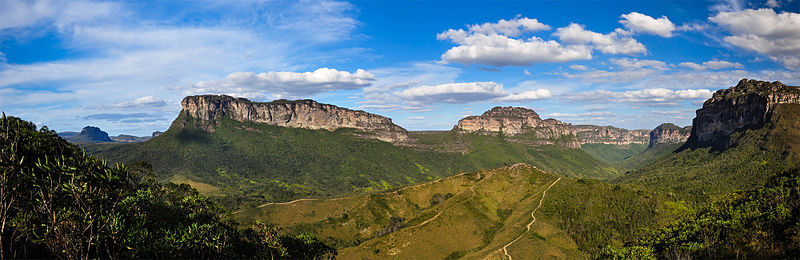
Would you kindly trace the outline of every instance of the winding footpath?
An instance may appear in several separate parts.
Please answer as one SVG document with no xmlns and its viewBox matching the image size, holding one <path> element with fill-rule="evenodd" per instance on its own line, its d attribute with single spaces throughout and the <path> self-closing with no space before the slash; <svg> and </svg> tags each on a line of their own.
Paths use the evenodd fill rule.
<svg viewBox="0 0 800 260">
<path fill-rule="evenodd" d="M 519 239 L 529 231 L 531 226 L 536 220 L 534 214 L 541 206 L 545 197 L 547 191 L 555 185 L 561 178 L 560 176 L 559 178 L 552 183 L 549 187 L 542 192 L 542 197 L 539 202 L 538 206 L 531 212 L 532 221 L 526 225 L 527 230 L 518 236 L 518 237 L 507 244 L 502 248 L 503 252 L 508 258 L 509 260 L 513 260 L 510 254 L 508 253 L 507 248 Z"/>
</svg>

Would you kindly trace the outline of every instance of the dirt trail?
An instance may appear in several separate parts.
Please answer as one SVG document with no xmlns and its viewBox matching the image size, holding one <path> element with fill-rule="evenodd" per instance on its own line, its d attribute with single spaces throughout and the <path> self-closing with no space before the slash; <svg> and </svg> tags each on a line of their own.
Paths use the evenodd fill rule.
<svg viewBox="0 0 800 260">
<path fill-rule="evenodd" d="M 515 239 L 513 240 L 502 248 L 503 252 L 508 258 L 509 260 L 513 260 L 510 254 L 508 253 L 507 248 L 519 239 L 530 230 L 531 225 L 536 221 L 534 214 L 541 206 L 545 197 L 547 191 L 555 185 L 561 178 L 560 176 L 558 179 L 553 182 L 550 186 L 542 192 L 542 196 L 537 207 L 531 212 L 532 221 L 528 223 L 526 227 L 526 231 L 521 234 Z"/>
</svg>

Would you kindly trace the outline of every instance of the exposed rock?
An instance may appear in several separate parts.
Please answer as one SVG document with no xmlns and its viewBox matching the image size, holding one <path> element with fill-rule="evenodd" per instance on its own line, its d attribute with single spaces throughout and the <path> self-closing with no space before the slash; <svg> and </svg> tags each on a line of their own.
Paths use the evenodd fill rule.
<svg viewBox="0 0 800 260">
<path fill-rule="evenodd" d="M 200 95 L 198 96 L 188 96 L 181 101 L 182 109 L 181 114 L 193 117 L 195 126 L 209 132 L 215 132 L 216 119 L 227 118 L 242 122 L 253 122 L 285 127 L 313 129 L 323 129 L 331 131 L 341 128 L 351 128 L 365 132 L 362 136 L 389 142 L 403 142 L 409 139 L 406 129 L 392 123 L 391 119 L 362 111 L 346 109 L 332 105 L 319 103 L 312 100 L 278 100 L 271 102 L 252 102 L 246 99 L 220 95 Z"/>
<path fill-rule="evenodd" d="M 85 126 L 79 134 L 67 139 L 67 141 L 71 142 L 80 143 L 88 143 L 109 142 L 114 142 L 110 138 L 107 133 L 101 130 L 97 127 L 89 126 Z"/>
<path fill-rule="evenodd" d="M 479 116 L 469 116 L 459 120 L 456 130 L 465 133 L 475 133 L 487 135 L 497 135 L 501 134 L 507 137 L 512 137 L 508 140 L 535 145 L 557 144 L 570 148 L 579 148 L 580 144 L 577 138 L 576 132 L 571 124 L 562 122 L 554 119 L 548 119 L 542 120 L 536 112 L 530 109 L 519 107 L 495 107 Z"/>
<path fill-rule="evenodd" d="M 590 143 L 591 144 L 596 144 L 598 143 L 603 144 L 626 145 L 635 143 L 640 144 L 648 143 L 650 139 L 650 130 L 631 130 L 609 126 L 581 125 L 576 125 L 575 127 L 578 136 L 582 144 Z"/>
<path fill-rule="evenodd" d="M 164 133 L 160 131 L 154 131 L 152 134 L 151 138 L 153 138 L 161 135 L 162 134 Z"/>
<path fill-rule="evenodd" d="M 730 134 L 739 129 L 757 128 L 770 120 L 774 109 L 778 104 L 800 103 L 800 88 L 793 86 L 787 86 L 779 82 L 767 82 L 754 80 L 742 79 L 736 86 L 726 89 L 716 91 L 711 98 L 705 101 L 702 108 L 697 110 L 691 131 L 691 136 L 688 142 L 694 146 L 703 145 L 712 145 L 723 148 L 728 148 L 731 144 L 729 138 Z"/>
<path fill-rule="evenodd" d="M 674 124 L 670 123 L 663 123 L 657 127 L 649 133 L 650 138 L 649 143 L 649 148 L 659 144 L 671 144 L 684 143 L 689 138 L 691 131 L 692 126 L 687 126 L 682 128 Z"/>
</svg>

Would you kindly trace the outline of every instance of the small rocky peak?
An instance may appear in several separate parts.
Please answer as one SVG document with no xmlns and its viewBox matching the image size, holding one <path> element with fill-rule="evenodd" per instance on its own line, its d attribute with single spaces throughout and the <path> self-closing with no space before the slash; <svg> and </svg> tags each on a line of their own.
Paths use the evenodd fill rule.
<svg viewBox="0 0 800 260">
<path fill-rule="evenodd" d="M 73 142 L 113 142 L 113 141 L 106 132 L 102 131 L 100 128 L 92 126 L 85 126 L 79 134 L 67 139 L 68 141 Z"/>
<path fill-rule="evenodd" d="M 683 143 L 689 138 L 691 126 L 684 127 L 680 127 L 674 124 L 670 123 L 663 123 L 650 132 L 649 148 L 659 144 L 668 144 Z"/>
<path fill-rule="evenodd" d="M 494 117 L 525 118 L 535 118 L 539 119 L 539 116 L 534 110 L 522 107 L 510 107 L 512 106 L 505 107 L 497 106 L 483 113 L 481 117 Z"/>
</svg>

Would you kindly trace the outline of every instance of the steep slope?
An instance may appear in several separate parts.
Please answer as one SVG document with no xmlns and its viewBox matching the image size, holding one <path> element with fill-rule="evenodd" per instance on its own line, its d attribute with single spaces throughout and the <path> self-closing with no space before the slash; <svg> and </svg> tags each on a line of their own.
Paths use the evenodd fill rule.
<svg viewBox="0 0 800 260">
<path fill-rule="evenodd" d="M 522 164 L 498 169 L 460 174 L 428 183 L 372 194 L 325 200 L 302 200 L 286 203 L 273 203 L 237 212 L 240 219 L 261 219 L 282 225 L 292 232 L 315 232 L 324 240 L 340 247 L 340 256 L 345 259 L 378 258 L 452 259 L 461 257 L 469 259 L 505 257 L 504 251 L 516 258 L 524 258 L 534 252 L 544 258 L 586 258 L 597 253 L 600 246 L 610 241 L 621 243 L 632 241 L 642 228 L 654 226 L 663 221 L 662 215 L 669 215 L 673 210 L 663 196 L 625 186 L 613 186 L 598 181 L 580 180 L 563 177 Z"/>
<path fill-rule="evenodd" d="M 553 145 L 532 145 L 509 140 L 504 136 L 459 133 L 455 131 L 419 134 L 409 134 L 383 117 L 317 103 L 312 101 L 259 103 L 219 96 L 186 97 L 183 110 L 168 131 L 144 143 L 122 144 L 83 144 L 86 150 L 112 161 L 123 162 L 142 160 L 149 162 L 161 179 L 187 183 L 224 201 L 227 206 L 235 207 L 272 201 L 284 201 L 298 198 L 339 196 L 408 185 L 449 176 L 458 172 L 500 167 L 520 162 L 529 163 L 565 176 L 593 178 L 613 178 L 619 173 L 610 166 L 593 158 L 580 149 L 568 149 Z M 451 139 L 462 146 L 456 150 L 444 149 Z M 289 121 L 260 122 L 268 119 L 275 120 L 281 112 L 291 116 L 282 117 Z M 352 114 L 366 122 L 341 118 Z M 393 143 L 376 140 L 388 138 L 397 141 Z M 403 133 L 402 141 L 393 133 Z M 220 111 L 209 111 L 216 106 Z"/>
<path fill-rule="evenodd" d="M 647 148 L 642 152 L 623 159 L 614 164 L 619 168 L 633 170 L 638 169 L 650 163 L 670 154 L 675 151 L 683 145 L 689 137 L 691 126 L 687 126 L 682 128 L 671 123 L 663 123 L 651 131 L 648 136 L 650 136 Z"/>
<path fill-rule="evenodd" d="M 769 178 L 792 167 L 798 163 L 798 153 L 800 145 L 800 89 L 777 82 L 767 82 L 743 79 L 735 86 L 725 90 L 717 91 L 698 111 L 687 143 L 676 152 L 658 160 L 633 173 L 619 178 L 617 182 L 638 184 L 665 190 L 703 197 L 722 194 L 737 190 L 751 190 L 761 187 Z"/>
</svg>

